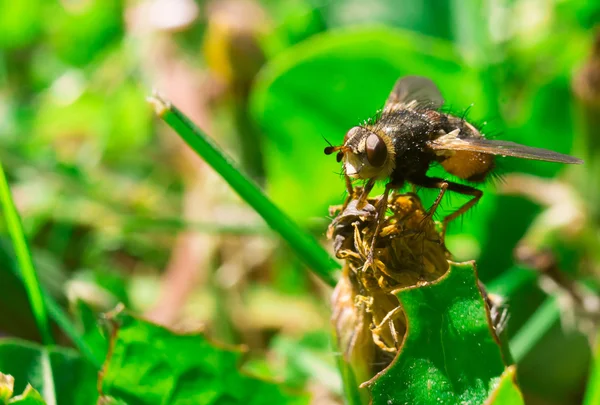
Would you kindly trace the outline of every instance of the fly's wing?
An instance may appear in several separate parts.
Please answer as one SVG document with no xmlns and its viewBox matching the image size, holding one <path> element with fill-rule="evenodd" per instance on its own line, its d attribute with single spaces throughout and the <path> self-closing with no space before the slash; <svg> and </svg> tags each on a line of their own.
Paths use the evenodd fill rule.
<svg viewBox="0 0 600 405">
<path fill-rule="evenodd" d="M 444 100 L 438 88 L 430 79 L 419 76 L 405 76 L 397 81 L 388 98 L 384 107 L 384 111 L 391 111 L 401 109 L 437 109 L 443 105 Z"/>
<path fill-rule="evenodd" d="M 570 156 L 545 149 L 526 146 L 508 141 L 489 140 L 481 137 L 458 138 L 455 133 L 450 133 L 428 142 L 430 148 L 443 154 L 443 151 L 467 151 L 495 155 L 508 156 L 526 159 L 571 164 L 582 164 L 583 160 Z"/>
</svg>

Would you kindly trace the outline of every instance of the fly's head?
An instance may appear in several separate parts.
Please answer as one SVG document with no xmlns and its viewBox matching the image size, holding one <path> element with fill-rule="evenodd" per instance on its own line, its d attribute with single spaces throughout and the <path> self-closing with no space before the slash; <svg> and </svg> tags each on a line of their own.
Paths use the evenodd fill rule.
<svg viewBox="0 0 600 405">
<path fill-rule="evenodd" d="M 339 146 L 330 146 L 325 149 L 325 154 L 331 154 L 338 151 L 337 158 L 338 162 L 343 162 L 345 174 L 352 178 L 365 179 L 383 179 L 389 177 L 394 168 L 395 162 L 395 152 L 391 138 L 383 133 L 379 134 L 361 126 L 357 126 L 350 129 L 345 136 L 343 145 Z"/>
</svg>

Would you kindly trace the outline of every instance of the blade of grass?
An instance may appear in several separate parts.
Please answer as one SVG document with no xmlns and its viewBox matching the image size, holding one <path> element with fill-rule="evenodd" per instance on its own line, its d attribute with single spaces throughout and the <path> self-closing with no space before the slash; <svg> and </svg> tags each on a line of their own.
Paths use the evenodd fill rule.
<svg viewBox="0 0 600 405">
<path fill-rule="evenodd" d="M 558 321 L 560 317 L 560 313 L 555 298 L 549 296 L 540 306 L 534 314 L 530 318 L 525 325 L 523 325 L 510 341 L 510 348 L 515 362 L 519 363 L 527 355 Z"/>
<path fill-rule="evenodd" d="M 155 94 L 147 100 L 154 106 L 157 115 L 162 119 L 201 157 L 218 172 L 237 193 L 254 209 L 259 213 L 270 227 L 282 236 L 302 260 L 324 281 L 332 287 L 336 282 L 332 273 L 341 267 L 323 248 L 313 237 L 304 231 L 275 205 L 261 190 L 257 185 L 239 171 L 231 159 L 204 133 L 173 105 Z"/>
<path fill-rule="evenodd" d="M 9 186 L 3 168 L 1 161 L 0 164 L 0 202 L 9 234 L 11 238 L 19 266 L 19 270 L 32 308 L 33 313 L 43 341 L 44 345 L 52 345 L 54 342 L 50 329 L 49 319 L 44 299 L 42 293 L 38 278 L 33 265 L 28 245 L 25 238 L 20 218 L 13 201 Z"/>
<path fill-rule="evenodd" d="M 31 295 L 35 296 L 36 304 L 42 306 L 42 314 L 40 318 L 35 311 L 39 309 L 31 302 L 35 317 L 41 332 L 44 344 L 49 345 L 54 343 L 49 329 L 48 314 L 72 341 L 86 359 L 99 370 L 102 364 L 102 360 L 95 357 L 92 351 L 83 339 L 62 308 L 44 289 L 38 282 L 27 243 L 23 231 L 21 221 L 13 201 L 3 168 L 0 160 L 0 202 L 11 238 L 13 243 L 19 267 L 9 266 L 10 268 L 24 284 L 31 301 Z M 27 284 L 34 280 L 33 285 Z M 25 272 L 30 272 L 27 278 Z"/>
<path fill-rule="evenodd" d="M 600 333 L 596 338 L 594 350 L 594 360 L 591 366 L 591 371 L 589 376 L 586 390 L 584 398 L 583 405 L 592 405 L 600 403 Z"/>
<path fill-rule="evenodd" d="M 99 370 L 102 366 L 103 359 L 96 358 L 91 349 L 79 332 L 63 309 L 45 289 L 41 286 L 42 295 L 46 305 L 49 316 L 52 318 L 65 334 L 69 338 L 84 357 Z M 10 270 L 22 281 L 23 279 L 18 269 L 13 266 L 10 266 Z"/>
<path fill-rule="evenodd" d="M 516 266 L 506 270 L 490 282 L 485 283 L 486 288 L 489 292 L 497 294 L 503 297 L 511 298 L 520 290 L 528 287 L 535 283 L 537 276 L 535 272 Z"/>
<path fill-rule="evenodd" d="M 72 323 L 70 319 L 59 304 L 45 291 L 42 289 L 43 296 L 47 306 L 48 313 L 65 334 L 68 336 L 84 358 L 88 360 L 97 370 L 101 369 L 103 363 L 103 359 L 97 358 L 88 344 L 81 336 L 80 332 L 77 329 Z"/>
</svg>

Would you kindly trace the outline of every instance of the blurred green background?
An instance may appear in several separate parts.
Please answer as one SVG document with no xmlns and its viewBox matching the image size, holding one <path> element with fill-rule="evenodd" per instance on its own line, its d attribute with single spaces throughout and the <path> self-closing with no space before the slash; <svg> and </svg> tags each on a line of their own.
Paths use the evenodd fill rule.
<svg viewBox="0 0 600 405">
<path fill-rule="evenodd" d="M 226 1 L 160 0 L 0 0 L 0 158 L 7 172 L 43 285 L 81 321 L 81 299 L 99 313 L 121 302 L 163 324 L 186 330 L 204 325 L 216 340 L 246 344 L 251 348 L 250 369 L 316 392 L 319 403 L 339 402 L 340 383 L 329 341 L 329 291 L 228 187 L 157 119 L 145 99 L 155 87 L 216 140 L 284 211 L 328 245 L 324 235 L 329 220 L 327 208 L 344 200 L 344 185 L 336 159 L 322 155 L 327 142 L 340 143 L 347 129 L 377 113 L 397 78 L 408 73 L 428 76 L 438 84 L 451 110 L 477 124 L 486 135 L 576 155 L 586 160 L 584 167 L 566 168 L 556 164 L 499 159 L 498 170 L 506 180 L 485 183 L 485 195 L 477 207 L 451 226 L 447 244 L 458 260 L 476 259 L 480 278 L 506 299 L 510 317 L 507 328 L 519 361 L 519 380 L 531 404 L 580 404 L 592 353 L 589 342 L 598 322 L 567 286 L 574 284 L 592 296 L 598 282 L 600 148 L 600 42 L 595 25 L 600 19 L 600 1 L 496 0 L 466 2 L 457 0 L 365 1 L 351 0 Z M 15 275 L 15 257 L 3 227 L 0 242 L 0 334 L 39 340 L 23 286 Z M 548 250 L 557 262 L 565 282 L 535 272 L 536 263 L 515 261 L 514 249 L 520 244 L 536 251 Z M 445 200 L 440 216 L 465 201 L 454 194 Z M 436 192 L 422 191 L 424 200 L 431 202 Z M 517 177 L 514 173 L 528 173 L 537 177 Z"/>
</svg>

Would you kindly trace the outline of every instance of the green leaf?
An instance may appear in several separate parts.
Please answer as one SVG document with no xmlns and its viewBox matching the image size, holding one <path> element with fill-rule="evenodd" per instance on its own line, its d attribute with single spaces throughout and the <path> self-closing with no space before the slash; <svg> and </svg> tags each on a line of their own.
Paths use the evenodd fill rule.
<svg viewBox="0 0 600 405">
<path fill-rule="evenodd" d="M 575 129 L 570 109 L 572 88 L 571 90 L 570 76 L 558 76 L 540 85 L 526 88 L 527 93 L 516 122 L 508 121 L 506 131 L 510 140 L 531 146 L 550 149 L 562 153 L 570 153 L 573 145 Z M 560 171 L 565 169 L 565 165 L 548 162 L 534 162 L 521 159 L 511 161 L 507 168 L 512 172 L 523 172 L 530 173 L 545 177 L 553 177 Z"/>
<path fill-rule="evenodd" d="M 125 401 L 130 404 L 225 404 L 305 404 L 309 401 L 306 395 L 288 393 L 278 385 L 245 375 L 239 371 L 238 366 L 242 353 L 238 350 L 227 349 L 213 344 L 202 334 L 178 335 L 164 328 L 134 317 L 124 312 L 117 312 L 112 318 L 117 327 L 112 344 L 112 351 L 105 365 L 101 383 L 102 393 Z"/>
<path fill-rule="evenodd" d="M 58 54 L 65 62 L 78 66 L 83 66 L 90 62 L 111 44 L 120 39 L 123 32 L 123 2 L 119 0 L 92 0 L 67 7 L 57 2 L 48 7 L 46 20 L 47 24 L 47 29 L 51 34 L 48 41 L 54 52 Z"/>
<path fill-rule="evenodd" d="M 422 287 L 404 289 L 396 294 L 406 313 L 408 330 L 399 355 L 385 371 L 366 384 L 371 386 L 373 404 L 438 403 L 459 403 L 482 404 L 491 395 L 499 384 L 505 368 L 499 345 L 491 327 L 484 300 L 478 287 L 474 266 L 470 263 L 452 264 L 448 273 L 432 284 Z"/>
<path fill-rule="evenodd" d="M 0 241 L 0 261 L 5 269 L 10 270 L 23 284 L 30 296 L 42 295 L 42 299 L 35 298 L 45 304 L 48 314 L 58 325 L 73 342 L 83 355 L 93 364 L 99 369 L 101 364 L 101 359 L 97 358 L 79 334 L 69 318 L 62 308 L 44 288 L 38 284 L 36 274 L 31 261 L 26 241 L 21 228 L 18 214 L 15 209 L 9 192 L 8 185 L 5 184 L 6 189 L 3 198 L 4 209 L 9 215 L 12 224 L 11 233 L 12 238 L 17 241 L 18 260 L 19 266 L 10 258 L 10 254 L 4 248 L 2 241 Z M 14 290 L 3 294 L 5 300 L 13 297 Z M 3 274 L 0 278 L 0 281 L 6 280 L 7 275 Z M 6 288 L 11 286 L 7 283 L 1 284 Z M 29 275 L 27 277 L 22 269 L 26 269 Z M 38 313 L 34 312 L 39 325 Z M 14 305 L 16 301 L 6 301 Z M 15 320 L 11 320 L 12 324 L 16 323 Z M 9 281 L 13 280 L 8 276 Z M 39 288 L 39 293 L 35 290 Z"/>
<path fill-rule="evenodd" d="M 12 241 L 15 253 L 19 266 L 19 273 L 26 289 L 30 304 L 43 341 L 47 344 L 52 344 L 54 341 L 50 330 L 48 312 L 39 281 L 33 263 L 29 247 L 24 232 L 20 217 L 13 200 L 10 188 L 1 161 L 0 164 L 0 204 L 5 222 Z"/>
<path fill-rule="evenodd" d="M 34 389 L 31 385 L 28 385 L 22 394 L 18 396 L 11 399 L 7 404 L 14 405 L 45 405 L 47 404 L 39 393 L 39 392 Z"/>
<path fill-rule="evenodd" d="M 583 403 L 585 405 L 592 405 L 600 403 L 600 334 L 598 334 L 596 339 L 596 343 L 594 349 L 595 354 L 593 363 L 587 386 Z"/>
<path fill-rule="evenodd" d="M 96 379 L 96 372 L 94 367 L 83 359 L 75 352 L 69 349 L 57 348 L 48 348 L 28 342 L 15 339 L 2 339 L 0 343 L 0 372 L 14 376 L 15 380 L 15 391 L 20 391 L 26 389 L 25 385 L 28 383 L 42 394 L 48 404 L 66 405 L 71 404 L 92 404 L 97 400 Z M 30 393 L 24 399 L 35 398 L 35 394 Z M 22 402 L 23 404 L 37 402 Z"/>
<path fill-rule="evenodd" d="M 502 375 L 499 385 L 492 393 L 484 405 L 515 405 L 524 404 L 524 399 L 516 383 L 516 366 L 509 366 Z"/>
<path fill-rule="evenodd" d="M 338 394 L 342 393 L 342 382 L 338 371 L 331 355 L 330 341 L 326 335 L 325 345 L 319 344 L 315 345 L 316 341 L 311 341 L 315 336 L 305 336 L 303 340 L 298 340 L 282 335 L 276 336 L 271 344 L 272 352 L 281 358 L 281 362 L 285 363 L 285 367 L 281 372 L 286 383 L 299 387 L 304 386 L 309 380 L 318 381 L 320 385 L 327 387 L 330 392 Z"/>
<path fill-rule="evenodd" d="M 12 397 L 14 390 L 14 379 L 12 376 L 0 373 L 0 403 L 4 404 L 6 402 Z"/>
<path fill-rule="evenodd" d="M 99 321 L 99 314 L 87 303 L 81 299 L 76 299 L 72 305 L 74 314 L 80 324 L 82 330 L 81 337 L 87 344 L 89 348 L 93 351 L 94 358 L 105 359 L 108 352 L 108 339 L 105 333 L 105 329 Z"/>
<path fill-rule="evenodd" d="M 396 0 L 374 0 L 366 2 L 359 0 L 345 0 L 343 1 L 326 2 L 321 6 L 325 9 L 328 25 L 334 27 L 370 23 L 382 23 L 389 26 L 393 26 L 433 36 L 448 38 L 452 35 L 450 23 L 453 14 L 448 0 L 431 2 L 430 0 L 413 0 L 400 6 Z M 435 7 L 435 12 L 427 12 L 431 7 Z M 462 25 L 466 23 L 461 20 Z"/>
<path fill-rule="evenodd" d="M 477 103 L 468 115 L 479 120 L 487 115 L 487 103 L 476 73 L 463 66 L 450 43 L 391 28 L 362 27 L 332 31 L 314 36 L 278 55 L 259 74 L 251 99 L 252 112 L 267 136 L 265 140 L 265 154 L 269 194 L 279 206 L 296 219 L 305 219 L 315 216 L 322 217 L 331 203 L 339 203 L 343 194 L 343 183 L 340 178 L 340 165 L 334 158 L 324 156 L 325 138 L 333 144 L 341 143 L 346 132 L 353 126 L 374 115 L 383 105 L 395 81 L 402 75 L 415 74 L 431 77 L 441 89 L 451 108 L 461 113 L 472 103 Z M 320 198 L 307 198 L 308 191 Z"/>
<path fill-rule="evenodd" d="M 29 404 L 33 405 L 38 404 L 45 405 L 46 403 L 38 392 L 31 385 L 27 385 L 22 395 L 17 396 L 11 399 L 14 391 L 14 378 L 10 375 L 0 373 L 0 404 Z"/>
<path fill-rule="evenodd" d="M 41 17 L 40 19 L 42 1 L 38 0 L 24 0 L 20 1 L 0 0 L 0 10 L 3 10 L 0 14 L 0 49 L 5 48 L 13 49 L 29 45 L 39 34 L 41 30 Z"/>
<path fill-rule="evenodd" d="M 99 399 L 98 404 L 99 405 L 127 405 L 127 403 L 121 400 L 108 396 L 104 396 Z"/>
</svg>

